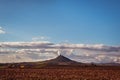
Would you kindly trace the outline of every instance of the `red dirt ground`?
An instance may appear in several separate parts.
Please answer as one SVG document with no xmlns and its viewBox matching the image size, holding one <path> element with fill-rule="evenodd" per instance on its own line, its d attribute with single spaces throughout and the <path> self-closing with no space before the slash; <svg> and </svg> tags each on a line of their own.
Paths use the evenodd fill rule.
<svg viewBox="0 0 120 80">
<path fill-rule="evenodd" d="M 33 69 L 0 69 L 0 80 L 120 80 L 120 67 L 47 67 L 49 68 Z"/>
</svg>

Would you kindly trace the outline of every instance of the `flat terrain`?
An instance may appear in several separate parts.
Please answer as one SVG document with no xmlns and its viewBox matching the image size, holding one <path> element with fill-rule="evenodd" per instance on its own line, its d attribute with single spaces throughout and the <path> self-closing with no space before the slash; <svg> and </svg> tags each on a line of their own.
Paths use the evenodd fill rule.
<svg viewBox="0 0 120 80">
<path fill-rule="evenodd" d="M 21 69 L 17 68 L 11 69 L 0 69 L 0 80 L 120 80 L 120 67 L 106 67 L 108 66 L 104 67 L 106 66 L 102 67 L 95 67 L 97 66 L 93 67 L 94 66 L 88 67 L 67 67 L 63 66 L 59 67 L 60 66 L 56 66 L 52 67 L 48 67 L 37 69 Z"/>
</svg>

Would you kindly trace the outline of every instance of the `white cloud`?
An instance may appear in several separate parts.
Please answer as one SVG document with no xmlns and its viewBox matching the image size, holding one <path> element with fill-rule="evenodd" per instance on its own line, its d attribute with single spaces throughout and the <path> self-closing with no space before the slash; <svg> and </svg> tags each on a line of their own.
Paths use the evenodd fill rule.
<svg viewBox="0 0 120 80">
<path fill-rule="evenodd" d="M 36 42 L 0 42 L 0 47 L 5 48 L 46 48 L 50 46 L 51 45 L 53 45 L 53 43 L 51 43 L 48 41 L 38 41 Z"/>
<path fill-rule="evenodd" d="M 6 32 L 2 29 L 4 28 L 0 27 L 0 34 L 5 34 Z"/>
<path fill-rule="evenodd" d="M 74 60 L 81 62 L 98 62 L 96 63 L 101 62 L 115 62 L 120 63 L 120 46 L 109 46 L 101 44 L 70 44 L 71 43 L 67 44 L 66 43 L 58 44 L 52 43 L 48 41 L 37 41 L 33 42 L 0 42 L 0 64 L 3 60 L 3 62 L 11 62 L 6 60 L 9 60 L 13 58 L 16 60 L 14 61 L 13 59 L 12 62 L 18 61 L 17 60 L 17 58 L 19 62 L 29 61 L 44 60 L 56 57 L 59 53 L 68 57 Z"/>
<path fill-rule="evenodd" d="M 90 44 L 55 44 L 48 41 L 36 41 L 34 42 L 0 42 L 0 47 L 5 48 L 19 48 L 17 49 L 22 48 L 20 49 L 24 48 L 22 49 L 26 48 L 24 49 L 31 48 L 36 48 L 34 49 L 40 48 L 44 48 L 49 49 L 47 48 L 54 49 L 82 49 L 92 51 L 96 51 L 111 52 L 119 52 L 120 50 L 120 46 L 110 46 L 98 44 L 88 45 Z"/>
<path fill-rule="evenodd" d="M 46 36 L 39 36 L 41 37 L 37 36 L 39 37 L 33 37 L 32 40 L 35 41 L 43 41 L 51 39 L 50 38 Z"/>
</svg>

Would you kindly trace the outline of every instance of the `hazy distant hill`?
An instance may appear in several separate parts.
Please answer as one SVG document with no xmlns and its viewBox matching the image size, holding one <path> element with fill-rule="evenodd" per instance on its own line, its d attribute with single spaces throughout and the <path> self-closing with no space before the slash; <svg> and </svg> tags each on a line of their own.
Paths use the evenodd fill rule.
<svg viewBox="0 0 120 80">
<path fill-rule="evenodd" d="M 83 66 L 120 66 L 120 64 L 114 63 L 115 64 L 111 63 L 107 64 L 109 63 L 104 64 L 100 64 L 90 63 L 82 63 L 74 61 L 62 55 L 59 55 L 59 56 L 53 59 L 44 61 L 36 62 L 30 62 L 16 63 L 12 63 L 0 64 L 0 68 L 37 68 L 52 67 L 56 67 L 57 65 L 57 67 L 61 66 L 59 67 L 64 66 L 74 67 L 75 65 L 75 67 L 78 66 L 76 67 Z"/>
<path fill-rule="evenodd" d="M 0 66 L 3 68 L 38 68 L 46 67 L 50 66 L 48 67 L 53 66 L 85 66 L 86 64 L 78 62 L 71 60 L 69 58 L 62 56 L 64 55 L 60 55 L 54 59 L 44 61 L 36 62 L 28 62 L 18 63 L 14 63 L 0 64 Z"/>
<path fill-rule="evenodd" d="M 43 62 L 49 65 L 83 65 L 83 63 L 77 62 L 70 59 L 62 55 L 60 55 L 54 59 L 48 60 Z"/>
</svg>

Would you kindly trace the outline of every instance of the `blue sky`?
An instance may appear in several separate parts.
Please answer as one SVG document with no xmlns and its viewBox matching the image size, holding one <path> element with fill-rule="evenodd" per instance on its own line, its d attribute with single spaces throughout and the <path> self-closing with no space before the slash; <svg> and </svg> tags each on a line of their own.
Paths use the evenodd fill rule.
<svg viewBox="0 0 120 80">
<path fill-rule="evenodd" d="M 1 31 L 4 30 L 5 32 L 4 34 L 0 34 L 0 41 L 32 41 L 32 38 L 37 37 L 49 37 L 46 39 L 48 39 L 53 42 L 61 42 L 67 40 L 71 42 L 72 43 L 78 43 L 93 44 L 97 44 L 102 43 L 100 44 L 115 45 L 120 45 L 120 35 L 119 37 L 120 31 L 120 1 L 118 0 L 0 0 L 0 21 Z"/>
</svg>

